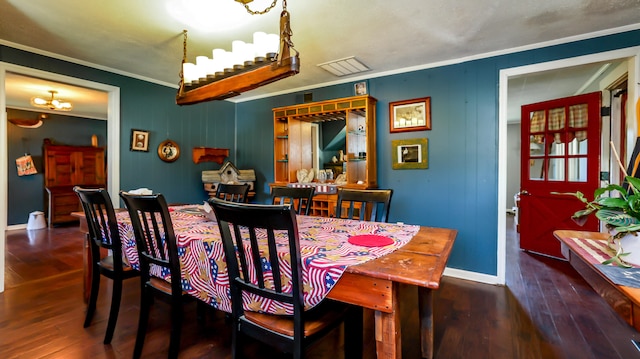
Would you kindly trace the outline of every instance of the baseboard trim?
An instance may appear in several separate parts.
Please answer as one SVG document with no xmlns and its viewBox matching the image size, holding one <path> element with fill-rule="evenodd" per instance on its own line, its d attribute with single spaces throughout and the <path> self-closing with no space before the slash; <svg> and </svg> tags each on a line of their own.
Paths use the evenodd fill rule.
<svg viewBox="0 0 640 359">
<path fill-rule="evenodd" d="M 24 224 L 8 225 L 6 229 L 8 230 L 6 231 L 15 230 L 23 230 L 27 228 L 27 224 L 25 222 Z"/>
<path fill-rule="evenodd" d="M 487 284 L 498 285 L 505 285 L 505 282 L 500 282 L 498 277 L 490 275 L 474 272 L 452 268 L 446 267 L 443 275 L 460 279 L 473 281 Z"/>
</svg>

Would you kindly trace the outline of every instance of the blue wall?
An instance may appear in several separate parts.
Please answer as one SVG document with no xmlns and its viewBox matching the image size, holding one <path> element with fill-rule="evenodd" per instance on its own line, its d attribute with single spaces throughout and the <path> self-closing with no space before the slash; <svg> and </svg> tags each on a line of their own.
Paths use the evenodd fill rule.
<svg viewBox="0 0 640 359">
<path fill-rule="evenodd" d="M 83 79 L 119 87 L 121 96 L 120 107 L 121 124 L 120 129 L 120 179 L 121 189 L 127 190 L 142 187 L 147 187 L 164 194 L 169 202 L 199 203 L 207 197 L 201 181 L 201 170 L 219 169 L 219 165 L 215 163 L 194 164 L 192 160 L 191 148 L 201 146 L 230 148 L 230 160 L 235 163 L 234 150 L 234 130 L 235 104 L 228 102 L 212 102 L 195 106 L 181 107 L 175 104 L 176 89 L 46 57 L 8 47 L 0 46 L 0 61 Z M 170 163 L 162 162 L 156 152 L 158 145 L 168 138 L 175 141 L 181 147 L 181 156 L 177 161 Z M 150 131 L 149 152 L 130 152 L 130 141 L 131 129 L 141 129 Z M 9 224 L 25 223 L 26 219 L 24 212 L 10 200 L 9 207 Z M 99 143 L 103 144 L 107 141 L 101 138 Z M 44 133 L 43 137 L 54 137 Z M 43 204 L 38 200 L 38 207 Z M 44 132 L 48 128 L 43 126 Z"/>
<path fill-rule="evenodd" d="M 459 231 L 449 263 L 450 267 L 492 275 L 497 275 L 498 119 L 498 74 L 502 69 L 640 45 L 640 30 L 620 34 L 397 75 L 368 79 L 368 93 L 377 99 L 378 182 L 380 187 L 395 189 L 389 220 L 422 225 L 454 228 Z M 272 108 L 303 103 L 303 93 L 294 93 L 235 104 L 227 102 L 214 102 L 180 108 L 174 104 L 175 90 L 125 77 L 7 48 L 0 47 L 0 60 L 121 87 L 121 183 L 123 190 L 145 186 L 166 194 L 171 202 L 194 202 L 202 200 L 205 196 L 201 189 L 200 170 L 218 168 L 216 164 L 193 165 L 189 151 L 194 145 L 231 148 L 231 159 L 238 168 L 254 168 L 257 176 L 257 202 L 264 202 L 268 197 L 268 183 L 273 180 L 273 135 Z M 431 96 L 432 131 L 390 134 L 388 123 L 388 102 Z M 391 170 L 391 140 L 424 137 L 429 139 L 429 168 L 425 170 Z M 183 152 L 179 160 L 171 165 L 160 161 L 155 153 L 156 146 L 167 137 L 177 141 Z M 313 101 L 353 96 L 353 83 L 312 89 Z M 129 152 L 130 128 L 151 130 L 150 153 Z"/>
<path fill-rule="evenodd" d="M 389 220 L 421 225 L 454 228 L 458 230 L 458 236 L 448 263 L 449 267 L 493 275 L 497 275 L 498 151 L 498 95 L 499 71 L 503 69 L 640 45 L 640 30 L 625 33 L 457 64 L 384 77 L 367 79 L 369 94 L 378 100 L 377 111 L 378 182 L 380 188 L 393 188 L 394 194 Z M 302 103 L 302 92 L 237 104 L 238 127 L 247 130 L 238 132 L 238 148 L 253 154 L 256 170 L 269 180 L 273 178 L 272 157 L 272 108 Z M 389 134 L 388 102 L 431 96 L 432 131 Z M 428 137 L 428 152 L 429 168 L 425 170 L 391 170 L 391 140 Z M 353 83 L 311 90 L 314 101 L 353 96 Z M 263 191 L 257 198 L 264 200 L 268 191 L 267 183 L 261 182 Z"/>
<path fill-rule="evenodd" d="M 48 118 L 44 120 L 42 126 L 33 129 L 27 128 L 22 128 L 10 123 L 7 130 L 9 167 L 8 176 L 8 196 L 9 206 L 8 225 L 26 223 L 29 213 L 33 211 L 45 211 L 44 172 L 43 149 L 43 140 L 48 137 L 56 144 L 83 146 L 90 146 L 93 133 L 97 136 L 99 146 L 105 146 L 107 130 L 106 121 L 81 118 L 62 115 L 50 114 Z M 26 154 L 31 154 L 38 173 L 33 175 L 18 176 L 14 160 Z M 36 112 L 8 109 L 7 114 L 7 119 L 35 119 L 40 113 Z"/>
</svg>

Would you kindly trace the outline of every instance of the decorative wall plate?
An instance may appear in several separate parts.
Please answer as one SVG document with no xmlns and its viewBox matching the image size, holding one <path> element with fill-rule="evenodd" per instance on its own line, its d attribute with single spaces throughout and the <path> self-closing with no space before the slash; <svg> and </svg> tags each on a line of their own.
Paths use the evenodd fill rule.
<svg viewBox="0 0 640 359">
<path fill-rule="evenodd" d="M 168 162 L 174 162 L 179 158 L 180 154 L 180 149 L 178 144 L 174 141 L 167 139 L 161 143 L 158 147 L 157 153 L 161 160 Z"/>
</svg>

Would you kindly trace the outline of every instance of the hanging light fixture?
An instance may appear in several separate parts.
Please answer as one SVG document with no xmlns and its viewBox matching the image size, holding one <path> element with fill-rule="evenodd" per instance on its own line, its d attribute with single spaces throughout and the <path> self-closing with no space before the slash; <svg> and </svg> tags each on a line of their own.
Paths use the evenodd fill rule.
<svg viewBox="0 0 640 359">
<path fill-rule="evenodd" d="M 282 0 L 283 10 L 280 16 L 280 34 L 267 34 L 263 32 L 256 32 L 253 36 L 253 43 L 246 43 L 242 41 L 233 41 L 231 52 L 221 49 L 213 49 L 211 58 L 204 56 L 197 56 L 195 64 L 187 62 L 187 31 L 183 29 L 183 56 L 179 87 L 175 102 L 179 105 L 188 105 L 208 101 L 226 99 L 267 84 L 297 74 L 300 66 L 299 53 L 294 49 L 291 40 L 290 16 L 286 8 L 286 0 Z M 277 0 L 273 1 L 269 7 L 262 11 L 252 11 L 247 4 L 253 0 L 234 0 L 243 4 L 251 15 L 264 14 L 271 10 L 275 5 Z M 296 55 L 291 56 L 292 48 Z"/>
<path fill-rule="evenodd" d="M 72 110 L 73 106 L 70 102 L 61 100 L 55 98 L 55 94 L 58 92 L 50 89 L 49 93 L 51 93 L 51 99 L 45 99 L 38 97 L 33 97 L 30 102 L 32 106 L 49 109 L 50 110 L 64 111 L 68 111 Z"/>
</svg>

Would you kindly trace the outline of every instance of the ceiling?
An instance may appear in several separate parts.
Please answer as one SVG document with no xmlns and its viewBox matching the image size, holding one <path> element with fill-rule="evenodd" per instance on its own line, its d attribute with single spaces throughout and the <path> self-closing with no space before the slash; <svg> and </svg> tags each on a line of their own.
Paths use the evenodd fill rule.
<svg viewBox="0 0 640 359">
<path fill-rule="evenodd" d="M 289 0 L 286 5 L 291 15 L 292 41 L 300 53 L 301 65 L 300 74 L 248 92 L 231 100 L 238 100 L 368 78 L 496 53 L 506 50 L 617 28 L 632 29 L 640 28 L 640 0 L 545 0 L 524 2 L 508 0 L 421 1 L 415 0 Z M 194 62 L 197 55 L 210 55 L 213 48 L 230 49 L 231 40 L 250 41 L 254 31 L 277 32 L 282 1 L 268 14 L 251 16 L 234 0 L 113 0 L 96 3 L 91 1 L 57 0 L 55 4 L 42 0 L 5 0 L 0 3 L 0 43 L 72 61 L 170 86 L 177 87 L 183 44 L 182 29 L 188 29 L 188 61 Z M 46 96 L 49 89 L 57 90 L 61 99 L 74 102 L 74 115 L 106 119 L 106 95 L 70 86 L 11 75 L 7 80 L 7 103 L 9 107 L 28 108 L 28 99 L 36 95 Z M 571 95 L 599 70 L 601 63 L 572 72 L 564 70 L 562 75 L 545 76 L 544 95 L 550 98 Z M 369 71 L 349 77 L 338 77 L 320 68 L 318 64 L 353 56 L 369 67 Z M 225 18 L 230 18 L 235 9 L 239 17 L 222 30 L 198 29 L 198 24 L 217 25 Z M 526 88 L 534 83 L 535 79 L 520 79 L 512 95 L 533 93 Z M 182 23 L 175 14 L 199 2 L 197 13 L 181 14 L 190 20 Z M 550 86 L 548 80 L 556 78 L 570 88 L 567 94 L 559 94 L 560 86 Z M 258 10 L 269 5 L 272 0 L 255 0 L 250 6 Z M 230 5 L 231 11 L 205 7 L 220 4 Z"/>
</svg>

